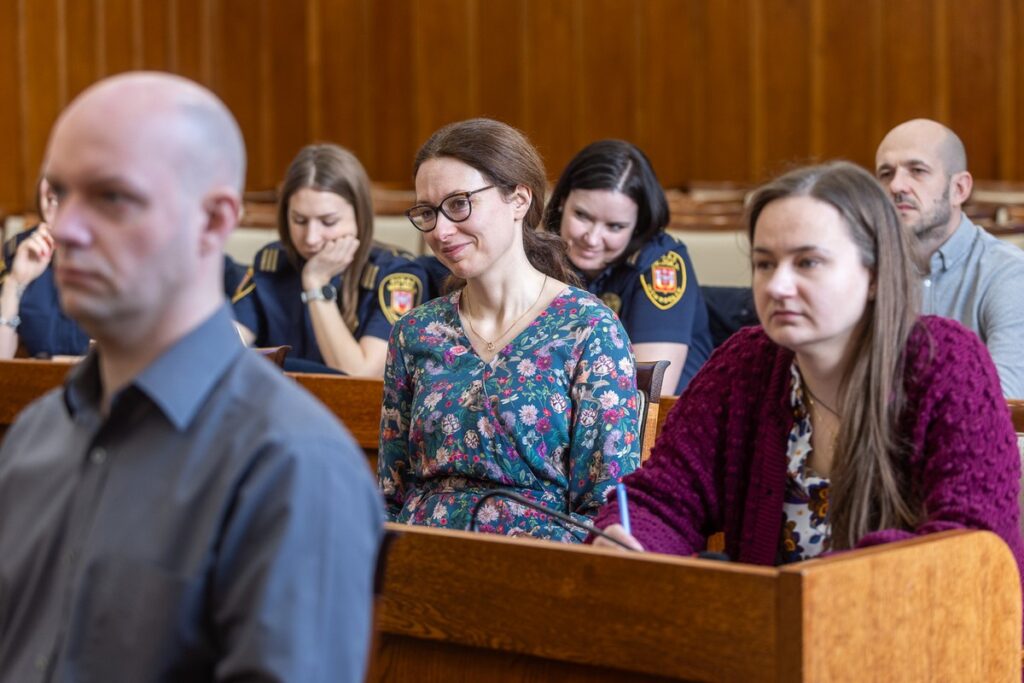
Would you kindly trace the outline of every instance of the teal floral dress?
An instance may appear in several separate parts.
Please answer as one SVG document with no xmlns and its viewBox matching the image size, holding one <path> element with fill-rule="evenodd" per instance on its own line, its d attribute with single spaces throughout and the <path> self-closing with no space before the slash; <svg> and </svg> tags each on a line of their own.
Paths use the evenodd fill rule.
<svg viewBox="0 0 1024 683">
<path fill-rule="evenodd" d="M 391 521 L 468 530 L 473 507 L 483 494 L 496 489 L 511 490 L 541 504 L 589 522 L 619 479 L 637 467 L 640 455 L 634 359 L 624 330 L 612 312 L 590 293 L 567 286 L 534 321 L 487 364 L 475 353 L 458 316 L 460 291 L 419 306 L 397 322 L 391 336 L 385 373 L 378 475 Z M 569 542 L 583 541 L 587 533 L 564 528 L 549 517 L 510 500 L 494 497 L 483 502 L 477 517 L 477 529 L 491 533 L 530 536 Z"/>
</svg>

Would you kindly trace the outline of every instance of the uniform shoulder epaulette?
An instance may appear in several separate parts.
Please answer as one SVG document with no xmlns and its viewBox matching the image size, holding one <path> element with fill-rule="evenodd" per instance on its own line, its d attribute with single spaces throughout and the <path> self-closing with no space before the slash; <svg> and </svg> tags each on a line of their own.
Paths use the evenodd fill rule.
<svg viewBox="0 0 1024 683">
<path fill-rule="evenodd" d="M 254 267 L 261 272 L 277 272 L 286 260 L 283 249 L 276 247 L 264 247 L 257 255 Z"/>
<path fill-rule="evenodd" d="M 371 262 L 367 262 L 363 269 L 362 275 L 360 281 L 360 286 L 366 289 L 374 289 L 376 285 L 376 281 L 380 270 L 379 266 Z"/>
<path fill-rule="evenodd" d="M 373 249 L 386 253 L 393 257 L 399 257 L 410 260 L 413 260 L 415 257 L 412 253 L 400 247 L 387 243 L 376 241 L 373 242 Z"/>
</svg>

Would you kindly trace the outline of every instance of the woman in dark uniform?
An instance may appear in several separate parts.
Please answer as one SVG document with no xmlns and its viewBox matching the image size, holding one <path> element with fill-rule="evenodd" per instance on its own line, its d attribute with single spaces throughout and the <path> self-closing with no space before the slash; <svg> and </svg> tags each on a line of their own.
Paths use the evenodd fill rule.
<svg viewBox="0 0 1024 683">
<path fill-rule="evenodd" d="M 422 301 L 425 277 L 422 268 L 395 250 L 373 244 L 373 216 L 369 180 L 360 162 L 348 151 L 336 145 L 320 144 L 304 147 L 289 166 L 282 188 L 278 212 L 279 240 L 262 248 L 255 256 L 252 269 L 234 297 L 235 315 L 257 346 L 291 345 L 291 356 L 355 376 L 382 377 L 388 340 L 393 322 Z"/>
<path fill-rule="evenodd" d="M 669 220 L 668 206 L 662 189 L 646 155 L 634 145 L 620 140 L 603 140 L 588 145 L 571 160 L 556 185 L 546 211 L 544 225 L 548 231 L 562 235 L 570 258 L 590 292 L 596 294 L 618 315 L 633 344 L 637 361 L 670 360 L 664 383 L 667 392 L 680 393 L 713 350 L 706 309 L 685 245 L 664 232 Z"/>
</svg>

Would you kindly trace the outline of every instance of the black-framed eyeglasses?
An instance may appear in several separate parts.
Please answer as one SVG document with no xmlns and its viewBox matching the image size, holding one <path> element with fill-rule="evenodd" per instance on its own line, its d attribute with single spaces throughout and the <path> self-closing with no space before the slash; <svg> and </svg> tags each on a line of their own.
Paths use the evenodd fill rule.
<svg viewBox="0 0 1024 683">
<path fill-rule="evenodd" d="M 453 193 L 444 198 L 438 206 L 426 204 L 419 204 L 405 211 L 405 214 L 416 229 L 422 232 L 429 232 L 435 229 L 439 212 L 454 223 L 463 222 L 470 217 L 472 210 L 471 196 L 478 193 L 496 187 L 493 185 L 489 185 L 473 191 Z"/>
</svg>

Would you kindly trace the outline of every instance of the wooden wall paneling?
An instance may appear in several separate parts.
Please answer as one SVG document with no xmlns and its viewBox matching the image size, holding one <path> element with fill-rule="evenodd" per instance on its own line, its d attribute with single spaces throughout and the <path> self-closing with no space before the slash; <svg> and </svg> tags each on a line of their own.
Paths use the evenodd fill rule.
<svg viewBox="0 0 1024 683">
<path fill-rule="evenodd" d="M 418 139 L 415 117 L 415 105 L 418 89 L 413 77 L 413 46 L 414 34 L 412 4 L 407 0 L 377 0 L 371 4 L 369 76 L 370 96 L 367 103 L 373 113 L 372 128 L 368 137 L 373 149 L 372 165 L 367 169 L 374 180 L 411 185 L 411 168 L 415 151 L 424 140 Z M 444 49 L 444 40 L 438 40 L 438 49 Z"/>
<path fill-rule="evenodd" d="M 581 117 L 581 81 L 584 76 L 581 70 L 579 43 L 582 39 L 581 4 L 579 0 L 552 2 L 548 0 L 527 0 L 525 67 L 527 88 L 525 95 L 528 106 L 525 128 L 544 159 L 548 176 L 552 177 L 560 171 L 582 145 L 579 129 Z"/>
<path fill-rule="evenodd" d="M 65 57 L 67 64 L 65 73 L 67 80 L 65 104 L 98 79 L 100 72 L 98 61 L 98 0 L 64 0 L 65 23 L 64 38 L 66 42 Z"/>
<path fill-rule="evenodd" d="M 639 8 L 632 0 L 589 0 L 581 4 L 580 77 L 580 117 L 575 127 L 579 132 L 578 149 L 597 139 L 617 138 L 635 141 L 642 100 L 637 81 L 639 49 Z M 560 171 L 552 168 L 552 176 Z"/>
<path fill-rule="evenodd" d="M 820 118 L 816 123 L 823 133 L 823 144 L 820 153 L 822 160 L 841 158 L 871 167 L 878 142 L 873 131 L 882 126 L 872 121 L 878 111 L 874 104 L 877 94 L 872 76 L 874 72 L 873 61 L 881 56 L 872 53 L 873 35 L 878 28 L 873 23 L 877 15 L 872 6 L 881 0 L 829 0 L 821 3 L 819 25 L 813 29 L 819 32 L 815 39 L 817 49 L 814 58 L 820 62 L 816 72 L 820 82 L 814 85 L 820 94 Z"/>
<path fill-rule="evenodd" d="M 998 21 L 999 13 L 998 0 L 974 0 L 970 3 L 953 2 L 948 5 L 949 43 L 950 126 L 957 132 L 967 149 L 969 167 L 976 178 L 999 178 L 998 109 L 998 61 L 1000 54 Z"/>
<path fill-rule="evenodd" d="M 310 101 L 310 82 L 319 76 L 310 68 L 306 46 L 307 25 L 317 21 L 318 17 L 307 14 L 308 5 L 304 2 L 281 3 L 273 0 L 267 4 L 266 17 L 267 44 L 263 50 L 265 55 L 269 54 L 269 78 L 262 83 L 261 99 L 264 107 L 266 140 L 266 167 L 262 187 L 271 188 L 279 182 L 293 157 L 301 147 L 314 140 L 310 124 L 310 110 L 314 103 Z"/>
<path fill-rule="evenodd" d="M 997 64 L 996 89 L 998 156 L 998 177 L 1014 177 L 1018 171 L 1019 142 L 1017 132 L 1017 122 L 1018 114 L 1016 85 L 1019 69 L 1017 58 L 1018 43 L 1021 35 L 1016 21 L 1017 5 L 1011 0 L 999 0 L 997 26 L 999 30 Z"/>
<path fill-rule="evenodd" d="M 23 204 L 22 190 L 24 186 L 23 177 L 25 164 L 22 128 L 23 119 L 22 112 L 23 108 L 22 99 L 25 83 L 21 73 L 23 56 L 19 38 L 22 28 L 18 0 L 0 0 L 0 45 L 8 58 L 0 60 L 0 91 L 3 95 L 3 104 L 0 108 L 0 149 L 4 150 L 4 162 L 0 164 L 0 220 L 3 214 L 19 210 Z"/>
<path fill-rule="evenodd" d="M 212 41 L 212 87 L 232 111 L 242 130 L 248 153 L 247 184 L 248 189 L 266 189 L 274 186 L 266 184 L 264 166 L 266 153 L 263 127 L 262 100 L 261 50 L 266 45 L 262 31 L 261 7 L 266 0 L 221 0 L 214 7 L 213 27 L 215 37 Z"/>
<path fill-rule="evenodd" d="M 477 23 L 471 29 L 476 33 L 476 58 L 479 65 L 477 72 L 477 110 L 480 115 L 503 121 L 522 129 L 527 122 L 527 108 L 540 107 L 543 103 L 528 101 L 526 95 L 526 72 L 524 67 L 526 35 L 526 4 L 524 0 L 479 0 L 476 11 Z M 553 169 L 547 169 L 550 176 Z"/>
<path fill-rule="evenodd" d="M 751 28 L 759 39 L 754 41 L 752 75 L 754 83 L 753 134 L 753 179 L 763 180 L 811 160 L 811 94 L 810 83 L 811 77 L 812 39 L 810 6 L 803 0 L 759 0 L 756 19 Z"/>
<path fill-rule="evenodd" d="M 320 0 L 317 16 L 309 17 L 318 34 L 319 71 L 310 75 L 311 94 L 316 89 L 320 106 L 320 118 L 311 133 L 314 139 L 338 143 L 351 149 L 368 169 L 373 163 L 373 148 L 369 140 L 370 123 L 372 116 L 367 78 L 371 56 L 367 36 L 369 32 L 369 8 L 367 0 Z"/>
<path fill-rule="evenodd" d="M 102 65 L 103 76 L 140 68 L 142 64 L 142 50 L 137 17 L 142 8 L 137 0 L 103 0 L 99 5 L 101 13 L 100 20 L 103 27 L 103 41 L 100 46 L 103 54 Z"/>
<path fill-rule="evenodd" d="M 885 3 L 880 30 L 881 34 L 881 77 L 878 90 L 882 106 L 882 131 L 872 150 L 872 169 L 874 159 L 873 155 L 884 134 L 900 123 L 917 118 L 939 118 L 935 104 L 937 90 L 933 65 L 937 53 L 934 41 L 935 0 L 891 0 Z"/>
<path fill-rule="evenodd" d="M 704 4 L 704 20 L 701 25 L 706 34 L 703 66 L 705 74 L 701 99 L 704 104 L 702 132 L 696 142 L 700 154 L 695 179 L 751 181 L 751 75 L 749 51 L 751 47 L 751 0 L 726 3 L 708 2 Z"/>
<path fill-rule="evenodd" d="M 175 50 L 173 56 L 172 70 L 188 78 L 207 85 L 212 85 L 212 74 L 206 70 L 212 63 L 212 41 L 208 28 L 212 0 L 171 0 L 170 6 L 174 17 L 171 25 L 174 35 Z M 218 36 L 218 43 L 224 40 L 224 36 Z"/>
<path fill-rule="evenodd" d="M 675 0 L 651 0 L 637 5 L 642 15 L 642 40 L 644 52 L 645 90 L 641 95 L 646 103 L 645 120 L 639 132 L 637 143 L 648 155 L 662 185 L 669 187 L 680 186 L 692 178 L 698 151 L 695 144 L 703 119 L 703 101 L 700 95 L 704 78 L 702 65 L 704 32 L 700 28 L 698 3 Z"/>
<path fill-rule="evenodd" d="M 169 71 L 173 62 L 173 45 L 171 41 L 170 26 L 171 12 L 173 5 L 166 2 L 144 2 L 136 6 L 137 23 L 140 28 L 141 56 L 141 67 L 147 70 Z"/>
<path fill-rule="evenodd" d="M 35 192 L 35 186 L 51 127 L 63 105 L 60 101 L 58 7 L 59 0 L 35 0 L 24 2 L 20 23 L 21 33 L 19 42 L 21 91 L 21 134 L 23 166 L 20 179 L 20 196 L 24 206 L 31 206 Z"/>
<path fill-rule="evenodd" d="M 413 3 L 413 52 L 412 69 L 416 90 L 415 97 L 406 103 L 414 110 L 415 140 L 424 141 L 437 129 L 449 123 L 471 117 L 475 112 L 476 47 L 479 42 L 473 27 L 476 23 L 476 0 L 433 0 L 428 3 Z M 414 151 L 408 156 L 411 163 Z"/>
</svg>

